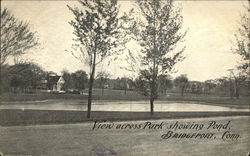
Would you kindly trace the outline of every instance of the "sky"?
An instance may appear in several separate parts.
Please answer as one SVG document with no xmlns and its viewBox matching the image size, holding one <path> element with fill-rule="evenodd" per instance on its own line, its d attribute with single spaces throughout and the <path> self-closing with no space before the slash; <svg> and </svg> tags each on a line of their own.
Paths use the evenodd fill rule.
<svg viewBox="0 0 250 156">
<path fill-rule="evenodd" d="M 213 79 L 229 75 L 228 69 L 234 68 L 240 60 L 239 56 L 231 52 L 232 43 L 239 24 L 240 14 L 244 12 L 244 6 L 248 5 L 247 1 L 176 1 L 175 3 L 182 6 L 182 12 L 184 20 L 183 25 L 184 29 L 188 29 L 188 33 L 183 44 L 187 47 L 184 53 L 186 59 L 178 63 L 175 68 L 177 72 L 173 73 L 173 77 L 177 76 L 181 74 L 186 74 L 190 80 L 205 81 L 203 80 Z M 39 47 L 30 50 L 21 58 L 27 61 L 31 61 L 36 63 L 42 67 L 45 71 L 53 71 L 59 74 L 64 70 L 71 72 L 81 69 L 88 71 L 88 66 L 82 63 L 67 52 L 73 43 L 72 38 L 74 38 L 73 29 L 68 22 L 74 18 L 72 14 L 68 9 L 66 5 L 74 6 L 79 2 L 75 1 L 10 1 L 6 0 L 1 2 L 1 7 L 7 7 L 20 20 L 28 21 L 32 30 L 36 31 L 39 38 L 40 43 Z M 124 59 L 126 58 L 121 56 L 117 61 L 112 61 L 109 66 L 105 63 L 97 67 L 98 71 L 107 71 L 113 78 L 127 76 L 131 74 L 127 71 L 120 68 L 125 65 Z M 127 11 L 134 5 L 129 1 L 119 1 L 121 11 Z M 133 49 L 135 45 L 131 45 L 127 48 Z M 12 63 L 11 58 L 8 63 Z"/>
</svg>

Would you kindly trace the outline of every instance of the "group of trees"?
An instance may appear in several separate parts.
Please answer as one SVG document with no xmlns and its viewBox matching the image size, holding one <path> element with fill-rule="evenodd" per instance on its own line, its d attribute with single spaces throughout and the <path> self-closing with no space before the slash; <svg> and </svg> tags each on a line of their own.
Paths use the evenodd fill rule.
<svg viewBox="0 0 250 156">
<path fill-rule="evenodd" d="M 115 89 L 124 90 L 124 94 L 126 94 L 127 90 L 130 90 L 135 88 L 133 80 L 126 77 L 123 77 L 119 78 L 119 77 L 113 81 L 116 83 L 114 83 L 113 88 Z"/>
<path fill-rule="evenodd" d="M 48 77 L 52 75 L 56 75 L 55 73 L 51 72 L 44 71 L 41 67 L 36 64 L 32 63 L 17 63 L 19 64 L 10 65 L 6 65 L 2 66 L 2 71 L 1 69 L 2 77 L 1 76 L 2 83 L 1 87 L 2 91 L 7 92 L 35 92 L 48 89 L 48 82 L 49 78 Z M 62 89 L 66 91 L 71 89 L 72 90 L 76 90 L 80 91 L 85 89 L 87 87 L 88 81 L 88 76 L 85 71 L 79 70 L 71 74 L 70 72 L 64 71 L 62 72 L 62 76 L 65 82 L 64 83 L 62 87 Z"/>
<path fill-rule="evenodd" d="M 75 41 L 70 51 L 75 57 L 89 66 L 88 93 L 88 110 L 87 117 L 90 118 L 92 98 L 92 92 L 94 85 L 95 79 L 103 90 L 107 81 L 109 76 L 102 73 L 95 74 L 97 66 L 107 59 L 126 51 L 125 47 L 128 42 L 132 41 L 136 43 L 140 50 L 136 51 L 127 50 L 131 67 L 130 71 L 135 72 L 137 76 L 132 83 L 136 86 L 137 90 L 149 97 L 151 112 L 153 116 L 154 108 L 154 101 L 158 98 L 159 94 L 166 92 L 166 88 L 179 87 L 183 96 L 188 84 L 188 79 L 184 74 L 172 80 L 168 77 L 177 62 L 184 60 L 183 53 L 186 47 L 181 44 L 187 32 L 182 29 L 183 19 L 180 8 L 171 0 L 164 1 L 158 0 L 136 0 L 135 5 L 138 9 L 136 13 L 133 8 L 127 13 L 120 15 L 119 10 L 118 0 L 79 0 L 79 7 L 74 7 L 68 6 L 68 9 L 74 14 L 74 19 L 68 23 L 74 28 Z M 3 66 L 9 56 L 15 56 L 23 54 L 29 49 L 38 45 L 36 33 L 32 32 L 27 23 L 18 20 L 6 9 L 1 10 L 1 64 Z M 249 38 L 249 17 L 247 14 L 242 16 L 238 35 L 236 35 L 236 44 L 231 50 L 240 55 L 244 61 L 238 68 L 243 73 L 237 76 L 233 73 L 235 85 L 235 93 L 238 94 L 238 87 L 241 81 L 245 81 L 249 75 L 249 51 L 250 47 Z M 21 70 L 21 75 L 13 73 L 10 84 L 16 85 L 29 83 L 27 84 L 35 87 L 36 83 L 29 79 L 41 77 L 38 68 L 30 65 L 24 65 L 26 70 L 22 70 L 23 65 L 17 65 L 13 70 Z M 71 74 L 64 71 L 64 78 L 66 81 L 64 88 L 77 87 L 82 90 L 86 84 L 80 84 L 81 79 L 87 80 L 87 74 L 81 71 Z M 128 79 L 123 79 L 121 80 L 126 93 Z M 206 84 L 209 89 L 214 88 L 213 84 L 210 82 Z M 25 82 L 19 82 L 21 77 L 28 76 Z M 244 80 L 240 80 L 243 76 Z M 135 63 L 137 68 L 135 70 Z"/>
<path fill-rule="evenodd" d="M 217 79 L 216 78 L 213 82 L 213 84 L 215 84 L 215 92 L 225 96 L 231 96 L 229 97 L 239 99 L 241 95 L 249 95 L 249 82 L 245 80 L 247 79 L 245 77 L 241 76 L 235 77 L 231 76 L 229 77 L 224 77 Z"/>
<path fill-rule="evenodd" d="M 11 66 L 7 65 L 2 66 L 1 71 L 2 76 L 1 77 L 2 84 L 1 86 L 1 90 L 5 91 L 20 92 L 31 92 L 31 91 L 39 88 L 40 82 L 42 80 L 46 77 L 47 73 L 44 71 L 37 65 L 33 63 L 20 63 Z"/>
<path fill-rule="evenodd" d="M 156 83 L 157 83 L 157 90 L 158 96 L 161 95 L 165 95 L 171 93 L 178 93 L 182 96 L 183 96 L 188 93 L 188 95 L 193 94 L 197 94 L 212 95 L 229 97 L 238 99 L 241 97 L 239 96 L 244 96 L 249 95 L 248 91 L 249 89 L 248 82 L 244 81 L 244 77 L 237 77 L 235 78 L 231 76 L 227 77 L 223 77 L 215 79 L 207 80 L 203 82 L 201 81 L 190 81 L 187 76 L 182 74 L 173 79 L 172 77 L 168 76 L 159 76 Z M 148 92 L 149 88 L 146 83 L 144 79 L 143 79 L 139 76 L 138 78 L 133 81 L 133 83 L 135 87 L 134 89 L 139 91 L 141 93 L 146 96 L 148 96 Z"/>
<path fill-rule="evenodd" d="M 1 9 L 1 28 L 0 33 L 1 35 L 0 53 L 0 86 L 6 86 L 6 84 L 1 80 L 5 78 L 6 69 L 10 70 L 9 73 L 13 73 L 14 74 L 10 74 L 15 77 L 11 83 L 13 85 L 19 85 L 29 83 L 31 83 L 27 81 L 31 78 L 24 74 L 26 72 L 30 72 L 30 71 L 32 67 L 25 68 L 29 70 L 26 70 L 22 71 L 23 67 L 24 66 L 30 66 L 27 64 L 25 65 L 20 65 L 14 66 L 10 69 L 7 69 L 11 67 L 6 66 L 6 60 L 10 58 L 11 57 L 17 57 L 23 54 L 28 50 L 38 45 L 38 38 L 35 32 L 33 32 L 30 28 L 28 23 L 26 22 L 21 21 L 14 17 L 14 15 L 6 8 L 3 9 Z M 18 77 L 24 77 L 26 76 L 27 77 L 26 81 L 21 83 L 17 78 Z M 0 90 L 0 95 L 1 95 L 3 87 L 1 87 Z M 31 85 L 35 85 L 33 81 Z M 14 72 L 17 71 L 16 73 Z M 17 74 L 19 73 L 20 75 Z"/>
<path fill-rule="evenodd" d="M 139 77 L 138 79 L 143 82 L 143 87 L 146 87 L 143 92 L 150 97 L 151 114 L 153 114 L 154 110 L 153 104 L 158 95 L 157 94 L 157 80 L 160 74 L 163 75 L 167 74 L 177 62 L 183 59 L 182 54 L 184 48 L 174 51 L 178 42 L 180 42 L 185 36 L 186 32 L 181 31 L 183 21 L 180 8 L 174 6 L 172 1 L 148 0 L 137 0 L 135 4 L 138 5 L 140 18 L 134 19 L 133 17 L 135 13 L 132 8 L 128 15 L 126 14 L 118 18 L 119 8 L 117 0 L 83 0 L 79 2 L 82 8 L 68 6 L 69 10 L 74 14 L 75 19 L 70 22 L 74 29 L 75 38 L 76 44 L 72 45 L 75 52 L 77 48 L 81 57 L 77 57 L 82 61 L 87 62 L 90 68 L 89 90 L 88 105 L 88 110 L 87 117 L 90 118 L 92 95 L 92 90 L 94 82 L 96 66 L 106 58 L 115 54 L 117 54 L 128 41 L 127 36 L 137 42 L 141 49 L 139 52 L 141 57 L 137 60 L 142 68 L 138 72 Z"/>
<path fill-rule="evenodd" d="M 87 87 L 88 83 L 88 76 L 86 72 L 82 70 L 79 70 L 73 73 L 69 73 L 69 72 L 64 70 L 62 73 L 62 76 L 65 82 L 64 83 L 62 87 L 62 89 L 66 91 L 72 89 L 74 89 L 78 91 L 82 91 L 83 90 Z"/>
<path fill-rule="evenodd" d="M 224 96 L 239 98 L 241 94 L 247 93 L 248 85 L 244 78 L 238 79 L 236 80 L 232 77 L 224 77 L 212 80 L 208 80 L 204 82 L 194 81 L 189 81 L 187 75 L 181 75 L 173 79 L 170 75 L 159 75 L 159 77 L 157 80 L 157 90 L 158 96 L 163 95 L 170 93 L 178 93 L 183 97 L 186 93 L 199 94 L 214 94 Z M 51 72 L 47 72 L 42 69 L 37 65 L 33 63 L 21 63 L 10 66 L 11 65 L 4 65 L 2 68 L 2 81 L 4 82 L 1 87 L 4 91 L 19 92 L 32 92 L 39 91 L 39 89 L 43 89 L 47 86 L 41 86 L 42 83 L 47 80 Z M 94 88 L 102 89 L 102 96 L 106 89 L 123 90 L 125 95 L 128 89 L 129 90 L 137 91 L 141 93 L 146 96 L 148 96 L 149 90 L 148 84 L 145 80 L 140 77 L 134 80 L 124 77 L 112 79 L 108 73 L 102 72 L 98 72 L 95 83 Z M 79 70 L 73 73 L 69 73 L 69 72 L 65 70 L 62 72 L 62 76 L 65 82 L 62 87 L 62 90 L 68 91 L 73 90 L 82 91 L 88 87 L 88 76 L 85 71 Z"/>
</svg>

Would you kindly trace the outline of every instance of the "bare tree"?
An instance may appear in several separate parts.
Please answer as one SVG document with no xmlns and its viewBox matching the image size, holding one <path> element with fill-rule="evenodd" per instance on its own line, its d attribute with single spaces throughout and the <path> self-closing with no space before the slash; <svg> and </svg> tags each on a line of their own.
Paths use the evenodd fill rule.
<svg viewBox="0 0 250 156">
<path fill-rule="evenodd" d="M 234 95 L 235 95 L 236 99 L 239 99 L 240 95 L 240 88 L 243 83 L 244 82 L 246 78 L 244 74 L 243 76 L 241 72 L 240 72 L 236 74 L 233 69 L 228 70 L 230 71 L 230 81 L 230 85 L 233 85 L 231 84 L 232 80 L 231 79 L 233 79 L 234 86 L 230 86 L 230 93 L 230 95 L 231 99 L 233 94 L 232 92 L 233 90 L 231 90 L 232 89 L 234 88 Z"/>
<path fill-rule="evenodd" d="M 149 96 L 150 100 L 151 113 L 153 116 L 154 108 L 154 102 L 158 95 L 157 85 L 159 74 L 163 75 L 167 74 L 171 71 L 176 63 L 184 59 L 182 53 L 186 47 L 176 48 L 178 43 L 182 41 L 187 31 L 181 31 L 182 29 L 183 18 L 181 14 L 181 8 L 175 7 L 171 0 L 164 1 L 156 0 L 136 0 L 137 4 L 140 9 L 140 13 L 141 17 L 136 19 L 131 22 L 131 31 L 135 38 L 134 38 L 139 44 L 141 48 L 139 55 L 135 56 L 133 52 L 129 52 L 129 57 L 132 61 L 129 63 L 133 66 L 132 68 L 136 66 L 134 62 L 140 61 L 137 66 L 141 68 L 137 70 L 140 76 L 138 80 L 142 81 L 147 83 L 149 85 L 144 85 L 140 88 L 144 88 L 143 94 Z M 135 69 L 130 69 L 133 71 Z"/>
<path fill-rule="evenodd" d="M 1 12 L 1 65 L 3 65 L 6 61 L 9 56 L 17 56 L 25 53 L 29 49 L 34 47 L 38 45 L 38 38 L 36 37 L 36 33 L 31 31 L 28 23 L 26 22 L 21 21 L 15 18 L 7 8 L 4 8 Z"/>
<path fill-rule="evenodd" d="M 69 10 L 75 15 L 75 19 L 70 22 L 70 25 L 73 26 L 76 44 L 72 46 L 73 50 L 72 54 L 78 59 L 84 63 L 87 63 L 90 69 L 89 85 L 88 98 L 88 107 L 87 118 L 90 118 L 91 107 L 92 97 L 92 90 L 95 76 L 96 66 L 100 63 L 105 59 L 121 51 L 120 47 L 121 47 L 123 43 L 121 39 L 121 33 L 118 31 L 120 30 L 118 14 L 119 10 L 119 7 L 116 0 L 79 0 L 81 8 L 76 7 L 72 8 L 73 7 L 68 6 Z M 74 52 L 79 51 L 78 55 Z"/>
<path fill-rule="evenodd" d="M 242 60 L 240 64 L 238 66 L 239 71 L 240 69 L 241 80 L 244 76 L 247 81 L 248 79 L 248 91 L 250 92 L 250 2 L 248 2 L 249 4 L 248 6 L 245 6 L 245 13 L 241 15 L 241 19 L 239 25 L 240 23 L 238 30 L 238 34 L 235 34 L 235 42 L 233 47 L 232 48 L 233 53 L 239 54 L 241 56 Z"/>
</svg>

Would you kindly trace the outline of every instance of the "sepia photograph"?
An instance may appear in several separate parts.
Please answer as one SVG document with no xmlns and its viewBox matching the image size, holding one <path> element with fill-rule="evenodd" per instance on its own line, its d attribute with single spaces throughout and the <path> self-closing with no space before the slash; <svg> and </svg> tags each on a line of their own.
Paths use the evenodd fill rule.
<svg viewBox="0 0 250 156">
<path fill-rule="evenodd" d="M 183 156 L 250 156 L 250 2 L 246 0 L 1 0 L 0 85 L 0 156 Z"/>
</svg>

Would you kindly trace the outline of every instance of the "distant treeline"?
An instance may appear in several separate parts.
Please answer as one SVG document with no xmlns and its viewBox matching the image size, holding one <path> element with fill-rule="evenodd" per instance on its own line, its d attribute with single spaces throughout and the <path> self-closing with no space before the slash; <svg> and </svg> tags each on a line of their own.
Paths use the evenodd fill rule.
<svg viewBox="0 0 250 156">
<path fill-rule="evenodd" d="M 199 94 L 214 94 L 222 96 L 226 96 L 239 98 L 240 95 L 244 96 L 249 95 L 249 82 L 239 78 L 222 77 L 222 78 L 212 80 L 208 80 L 204 82 L 196 81 L 189 81 L 187 75 L 180 75 L 174 79 L 170 76 L 163 75 L 159 75 L 157 79 L 157 88 L 158 96 L 170 93 L 178 93 L 184 96 L 186 93 Z M 31 93 L 45 91 L 51 89 L 49 86 L 49 78 L 56 75 L 56 73 L 44 71 L 41 67 L 33 63 L 21 63 L 13 65 L 5 65 L 1 67 L 1 88 L 2 92 L 11 92 L 18 93 L 16 92 Z M 102 94 L 106 89 L 123 90 L 126 95 L 127 90 L 131 90 L 139 92 L 146 96 L 148 88 L 146 85 L 145 80 L 139 76 L 135 80 L 125 77 L 113 79 L 110 78 L 109 74 L 103 72 L 97 73 L 96 79 L 94 84 L 94 88 L 102 89 Z M 80 70 L 73 73 L 70 73 L 64 70 L 61 75 L 57 76 L 63 78 L 62 90 L 66 92 L 70 90 L 76 91 L 79 93 L 88 87 L 88 74 L 84 71 Z"/>
</svg>

